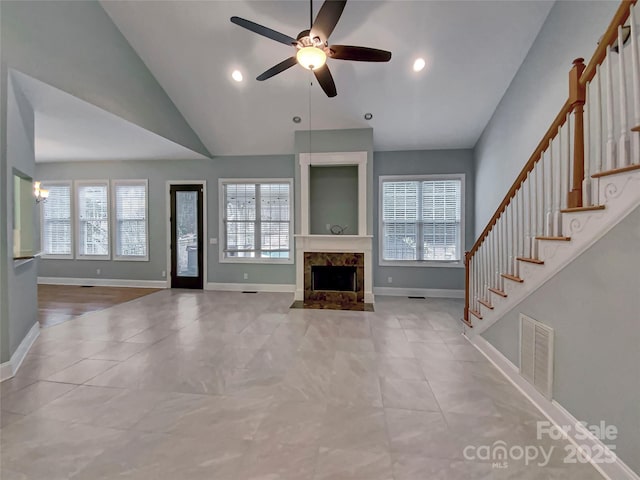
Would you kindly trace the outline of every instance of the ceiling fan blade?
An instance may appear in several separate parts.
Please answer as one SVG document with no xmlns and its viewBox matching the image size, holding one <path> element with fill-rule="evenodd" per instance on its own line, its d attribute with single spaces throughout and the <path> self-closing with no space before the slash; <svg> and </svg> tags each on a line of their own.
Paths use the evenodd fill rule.
<svg viewBox="0 0 640 480">
<path fill-rule="evenodd" d="M 280 73 L 293 66 L 297 63 L 296 56 L 289 58 L 278 64 L 272 67 L 260 75 L 256 79 L 259 81 L 263 81 L 272 77 Z"/>
<path fill-rule="evenodd" d="M 335 97 L 337 94 L 335 83 L 326 63 L 324 66 L 320 68 L 313 71 L 315 76 L 323 90 L 327 95 L 329 97 Z"/>
<path fill-rule="evenodd" d="M 253 22 L 236 16 L 230 18 L 231 22 L 258 34 L 289 46 L 297 44 L 297 40 L 291 37 Z"/>
<path fill-rule="evenodd" d="M 330 58 L 345 60 L 371 62 L 388 62 L 391 58 L 392 54 L 388 51 L 365 47 L 356 46 L 334 45 L 330 45 Z"/>
<path fill-rule="evenodd" d="M 323 42 L 326 42 L 333 31 L 345 7 L 347 0 L 325 0 L 311 28 L 311 37 L 319 36 Z"/>
</svg>

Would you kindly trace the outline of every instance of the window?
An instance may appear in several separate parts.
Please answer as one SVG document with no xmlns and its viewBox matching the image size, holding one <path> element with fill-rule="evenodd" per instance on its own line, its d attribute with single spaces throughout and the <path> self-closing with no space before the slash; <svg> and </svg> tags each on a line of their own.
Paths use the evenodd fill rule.
<svg viewBox="0 0 640 480">
<path fill-rule="evenodd" d="M 462 251 L 464 204 L 464 175 L 444 175 L 442 176 L 398 177 L 380 177 L 380 202 L 381 219 L 380 230 L 380 265 L 432 265 L 454 263 L 461 264 Z"/>
<path fill-rule="evenodd" d="M 115 246 L 114 259 L 119 260 L 148 260 L 147 188 L 148 184 L 147 180 L 113 180 L 114 213 Z"/>
<path fill-rule="evenodd" d="M 42 211 L 41 215 L 42 221 L 41 236 L 42 250 L 43 256 L 50 258 L 73 258 L 72 245 L 71 205 L 72 189 L 71 182 L 44 182 L 42 188 L 49 191 L 49 196 L 46 201 L 42 202 Z"/>
<path fill-rule="evenodd" d="M 77 258 L 94 259 L 110 259 L 109 226 L 109 194 L 108 181 L 77 181 L 76 186 L 77 224 Z"/>
<path fill-rule="evenodd" d="M 283 180 L 247 181 L 243 180 L 230 180 L 220 179 L 221 210 L 221 231 L 225 237 L 221 245 L 220 261 L 235 262 L 262 262 L 291 263 L 292 225 L 292 183 L 291 179 Z"/>
</svg>

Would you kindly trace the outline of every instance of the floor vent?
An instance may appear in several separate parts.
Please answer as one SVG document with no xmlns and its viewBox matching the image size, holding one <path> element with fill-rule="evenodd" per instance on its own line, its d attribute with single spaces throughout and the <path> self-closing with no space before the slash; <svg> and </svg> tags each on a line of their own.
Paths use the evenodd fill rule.
<svg viewBox="0 0 640 480">
<path fill-rule="evenodd" d="M 544 395 L 549 399 L 552 399 L 553 376 L 553 357 L 554 333 L 553 329 L 523 314 L 520 314 L 520 374 L 533 385 Z"/>
<path fill-rule="evenodd" d="M 257 293 L 257 291 L 243 291 L 240 293 L 250 293 L 254 294 L 252 293 Z"/>
<path fill-rule="evenodd" d="M 423 296 L 408 296 L 409 299 L 421 299 L 425 300 L 427 299 Z"/>
</svg>

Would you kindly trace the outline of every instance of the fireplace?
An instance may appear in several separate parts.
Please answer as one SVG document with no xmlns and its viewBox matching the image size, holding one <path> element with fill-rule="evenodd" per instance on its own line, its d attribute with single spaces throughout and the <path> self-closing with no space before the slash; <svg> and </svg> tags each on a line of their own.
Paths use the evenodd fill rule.
<svg viewBox="0 0 640 480">
<path fill-rule="evenodd" d="M 314 291 L 346 291 L 353 292 L 357 291 L 357 268 L 353 266 L 322 266 L 316 265 L 311 267 L 311 289 Z"/>
<path fill-rule="evenodd" d="M 348 309 L 364 309 L 364 254 L 360 253 L 338 252 L 304 252 L 304 305 L 313 308 Z"/>
</svg>

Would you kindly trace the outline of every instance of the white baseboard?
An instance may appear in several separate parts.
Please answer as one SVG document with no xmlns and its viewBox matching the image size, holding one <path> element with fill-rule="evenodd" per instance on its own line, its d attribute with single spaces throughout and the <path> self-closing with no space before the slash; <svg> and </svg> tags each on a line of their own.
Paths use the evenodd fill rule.
<svg viewBox="0 0 640 480">
<path fill-rule="evenodd" d="M 406 288 L 388 287 L 374 287 L 373 290 L 374 295 L 399 296 L 420 296 L 432 298 L 465 298 L 465 290 L 443 289 Z"/>
<path fill-rule="evenodd" d="M 295 284 L 261 284 L 239 283 L 214 283 L 210 282 L 205 285 L 205 290 L 230 291 L 242 292 L 243 291 L 271 292 L 282 293 L 291 293 L 295 292 Z"/>
<path fill-rule="evenodd" d="M 16 350 L 11 357 L 9 361 L 0 365 L 0 382 L 8 379 L 12 377 L 16 374 L 28 352 L 40 333 L 40 327 L 39 322 L 36 321 L 27 334 L 23 339 Z"/>
<path fill-rule="evenodd" d="M 564 408 L 557 402 L 546 398 L 519 374 L 519 369 L 483 337 L 478 334 L 468 340 L 525 396 L 557 427 L 572 426 L 566 438 L 577 447 L 598 471 L 608 480 L 640 480 L 639 476 L 617 456 L 615 456 L 616 461 L 612 463 L 593 462 L 589 452 L 605 452 L 613 457 L 615 455 L 600 440 L 589 432 Z M 584 451 L 583 446 L 589 451 Z"/>
<path fill-rule="evenodd" d="M 60 285 L 81 286 L 94 286 L 117 287 L 148 288 L 168 288 L 168 282 L 164 280 L 160 281 L 154 280 L 137 280 L 115 279 L 80 278 L 54 277 L 38 277 L 38 284 Z"/>
</svg>

